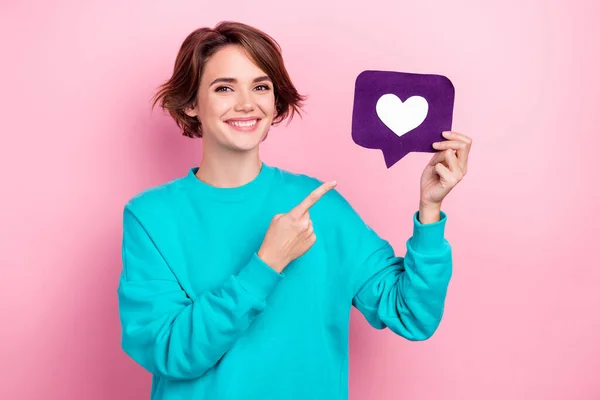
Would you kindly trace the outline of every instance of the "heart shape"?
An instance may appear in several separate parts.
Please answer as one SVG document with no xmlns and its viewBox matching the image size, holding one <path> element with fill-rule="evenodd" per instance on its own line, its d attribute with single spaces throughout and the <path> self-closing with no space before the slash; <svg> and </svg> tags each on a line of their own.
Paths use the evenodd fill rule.
<svg viewBox="0 0 600 400">
<path fill-rule="evenodd" d="M 426 99 L 421 96 L 413 96 L 407 99 L 404 103 L 395 94 L 384 94 L 378 100 L 376 106 L 376 111 L 379 118 L 383 123 L 399 137 L 418 127 L 425 119 L 428 113 L 428 103 Z"/>
</svg>

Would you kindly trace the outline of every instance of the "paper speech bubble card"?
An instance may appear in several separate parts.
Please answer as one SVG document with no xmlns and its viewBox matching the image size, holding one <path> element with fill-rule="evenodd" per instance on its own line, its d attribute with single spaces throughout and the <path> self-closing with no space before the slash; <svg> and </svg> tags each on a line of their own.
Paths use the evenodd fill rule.
<svg viewBox="0 0 600 400">
<path fill-rule="evenodd" d="M 352 120 L 352 139 L 359 146 L 371 149 L 378 149 L 382 151 L 387 168 L 391 167 L 410 152 L 437 152 L 432 146 L 433 142 L 446 140 L 442 135 L 443 131 L 451 130 L 455 93 L 453 83 L 446 77 L 441 75 L 409 73 L 390 71 L 376 71 L 368 70 L 360 73 L 356 79 Z"/>
</svg>

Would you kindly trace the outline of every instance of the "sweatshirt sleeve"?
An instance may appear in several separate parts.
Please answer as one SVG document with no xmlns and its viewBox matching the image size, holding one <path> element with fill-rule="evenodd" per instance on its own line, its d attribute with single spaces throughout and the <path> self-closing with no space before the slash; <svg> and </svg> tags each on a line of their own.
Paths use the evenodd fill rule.
<svg viewBox="0 0 600 400">
<path fill-rule="evenodd" d="M 151 373 L 175 380 L 182 380 L 198 378 L 215 365 L 265 308 L 267 296 L 284 276 L 263 263 L 256 252 L 238 274 L 230 276 L 220 287 L 191 298 L 181 286 L 144 227 L 127 206 L 124 213 L 124 226 L 122 250 L 123 267 L 117 292 L 122 333 L 122 348 L 131 358 Z"/>
<path fill-rule="evenodd" d="M 442 211 L 440 221 L 428 224 L 421 224 L 418 219 L 418 212 L 414 213 L 412 218 L 413 234 L 406 243 L 407 249 L 404 257 L 396 255 L 392 246 L 363 221 L 348 203 L 344 201 L 346 211 L 342 228 L 344 263 L 348 265 L 352 280 L 352 303 L 362 314 L 370 325 L 378 329 L 388 328 L 395 333 L 409 340 L 416 341 L 428 339 L 435 333 L 442 319 L 447 291 L 452 272 L 452 257 L 451 246 L 444 236 L 447 215 Z"/>
</svg>

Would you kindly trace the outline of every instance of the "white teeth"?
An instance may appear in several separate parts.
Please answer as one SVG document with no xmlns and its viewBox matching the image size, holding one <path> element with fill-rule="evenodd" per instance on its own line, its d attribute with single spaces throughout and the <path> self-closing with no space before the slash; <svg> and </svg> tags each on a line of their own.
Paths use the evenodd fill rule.
<svg viewBox="0 0 600 400">
<path fill-rule="evenodd" d="M 257 120 L 253 120 L 249 121 L 228 121 L 229 124 L 240 127 L 249 127 L 254 126 L 257 122 Z"/>
</svg>

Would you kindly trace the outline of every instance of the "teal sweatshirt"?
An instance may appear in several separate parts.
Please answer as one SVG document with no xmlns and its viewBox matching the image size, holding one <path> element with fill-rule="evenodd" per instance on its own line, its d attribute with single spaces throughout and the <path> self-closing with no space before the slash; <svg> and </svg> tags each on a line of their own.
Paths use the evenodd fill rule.
<svg viewBox="0 0 600 400">
<path fill-rule="evenodd" d="M 409 341 L 430 339 L 440 324 L 452 268 L 451 247 L 444 236 L 446 214 L 442 212 L 440 222 L 420 224 L 417 210 L 412 217 L 413 233 L 406 243 L 407 251 L 404 257 L 396 256 L 392 247 L 365 223 L 339 191 L 331 190 L 309 210 L 317 239 L 312 248 L 278 274 L 256 255 L 273 216 L 289 211 L 323 182 L 310 176 L 286 171 L 263 163 L 259 175 L 248 184 L 234 188 L 216 188 L 196 179 L 197 167 L 191 168 L 186 175 L 137 194 L 125 204 L 122 249 L 123 266 L 117 291 L 124 352 L 153 375 L 151 400 L 218 400 L 316 399 L 339 400 L 348 398 L 348 342 L 350 310 L 353 305 L 375 329 L 387 328 Z"/>
</svg>

